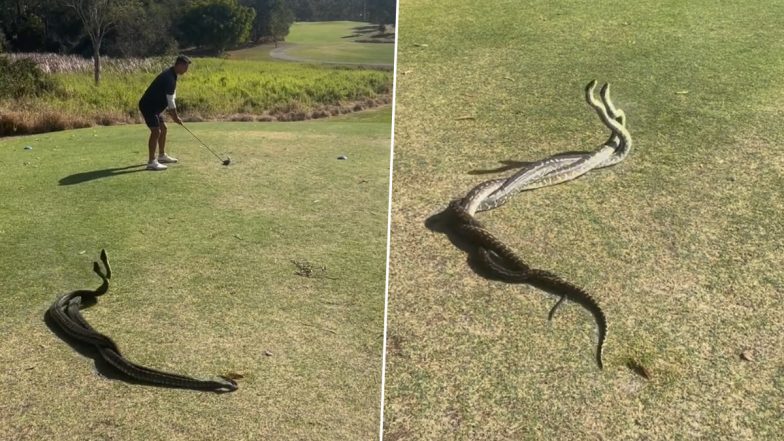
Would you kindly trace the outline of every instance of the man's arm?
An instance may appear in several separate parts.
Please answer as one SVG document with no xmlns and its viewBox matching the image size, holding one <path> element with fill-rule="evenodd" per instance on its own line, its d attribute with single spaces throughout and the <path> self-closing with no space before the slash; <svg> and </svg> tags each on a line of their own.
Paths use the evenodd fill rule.
<svg viewBox="0 0 784 441">
<path fill-rule="evenodd" d="M 176 92 L 175 88 L 177 83 L 171 82 L 168 86 L 166 91 L 167 107 L 167 111 L 168 113 L 176 123 L 182 125 L 182 121 L 178 115 L 175 100 L 176 96 Z"/>
<path fill-rule="evenodd" d="M 183 123 L 177 112 L 176 107 L 170 107 L 172 108 L 167 108 L 167 113 L 171 116 L 172 120 L 176 122 L 178 124 L 182 125 Z"/>
</svg>

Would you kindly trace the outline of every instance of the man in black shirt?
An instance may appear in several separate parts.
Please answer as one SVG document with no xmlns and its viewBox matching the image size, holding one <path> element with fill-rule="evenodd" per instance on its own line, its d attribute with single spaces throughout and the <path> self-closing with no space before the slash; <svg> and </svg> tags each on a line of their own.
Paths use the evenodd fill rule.
<svg viewBox="0 0 784 441">
<path fill-rule="evenodd" d="M 167 130 L 162 114 L 165 109 L 176 123 L 183 124 L 177 113 L 175 102 L 177 77 L 187 72 L 191 59 L 182 55 L 177 57 L 175 64 L 158 75 L 149 86 L 139 101 L 139 108 L 147 125 L 151 131 L 148 143 L 149 154 L 147 168 L 149 170 L 164 170 L 168 167 L 164 163 L 176 163 L 177 159 L 165 154 L 165 145 Z M 154 156 L 157 148 L 159 157 Z"/>
</svg>

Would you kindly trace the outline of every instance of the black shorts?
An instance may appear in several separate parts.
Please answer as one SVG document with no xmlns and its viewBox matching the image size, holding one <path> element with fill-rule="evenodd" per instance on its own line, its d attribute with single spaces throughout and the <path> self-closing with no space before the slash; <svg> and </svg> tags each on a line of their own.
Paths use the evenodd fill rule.
<svg viewBox="0 0 784 441">
<path fill-rule="evenodd" d="M 148 111 L 145 109 L 140 109 L 146 124 L 149 128 L 159 128 L 164 121 L 163 114 L 162 112 L 157 113 Z"/>
</svg>

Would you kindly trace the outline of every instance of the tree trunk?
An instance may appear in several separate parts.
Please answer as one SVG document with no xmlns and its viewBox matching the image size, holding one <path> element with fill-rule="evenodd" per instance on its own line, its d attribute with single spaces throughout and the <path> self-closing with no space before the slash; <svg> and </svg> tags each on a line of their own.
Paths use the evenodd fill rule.
<svg viewBox="0 0 784 441">
<path fill-rule="evenodd" d="M 100 82 L 100 72 L 101 68 L 100 59 L 100 40 L 96 41 L 93 41 L 94 55 L 93 53 L 94 65 L 94 78 L 96 86 L 98 86 Z"/>
</svg>

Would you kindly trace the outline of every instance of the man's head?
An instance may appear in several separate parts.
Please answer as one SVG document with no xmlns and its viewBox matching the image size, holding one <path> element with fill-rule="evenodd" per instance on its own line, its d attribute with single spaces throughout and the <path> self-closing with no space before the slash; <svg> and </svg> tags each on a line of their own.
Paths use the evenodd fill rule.
<svg viewBox="0 0 784 441">
<path fill-rule="evenodd" d="M 184 55 L 181 55 L 177 57 L 174 65 L 174 69 L 178 76 L 179 75 L 184 74 L 188 69 L 191 62 L 190 58 Z"/>
</svg>

